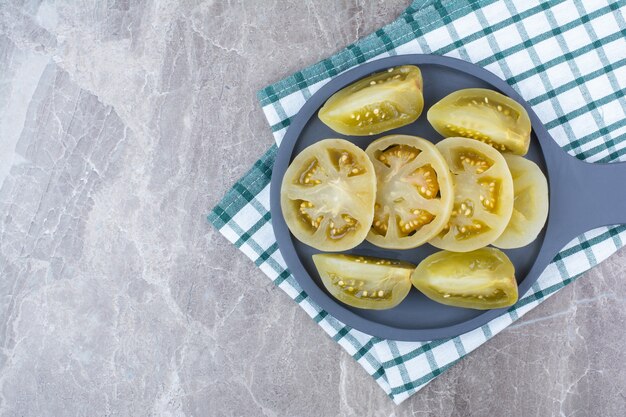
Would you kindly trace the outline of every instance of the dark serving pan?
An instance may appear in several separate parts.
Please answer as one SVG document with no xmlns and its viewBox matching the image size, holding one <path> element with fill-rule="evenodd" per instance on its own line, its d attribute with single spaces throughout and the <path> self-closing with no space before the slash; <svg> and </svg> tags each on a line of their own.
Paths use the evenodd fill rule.
<svg viewBox="0 0 626 417">
<path fill-rule="evenodd" d="M 406 341 L 424 341 L 457 336 L 477 328 L 504 313 L 506 309 L 481 311 L 447 306 L 433 302 L 414 289 L 400 305 L 390 310 L 376 311 L 353 308 L 338 301 L 327 293 L 312 262 L 311 255 L 320 252 L 295 239 L 290 233 L 284 220 L 280 203 L 280 189 L 286 169 L 295 156 L 306 147 L 324 138 L 344 138 L 363 148 L 379 137 L 397 133 L 410 134 L 426 138 L 436 143 L 443 138 L 429 125 L 425 116 L 430 106 L 448 94 L 459 89 L 477 87 L 494 89 L 512 98 L 523 105 L 529 113 L 532 125 L 531 144 L 527 157 L 538 164 L 548 179 L 550 194 L 550 209 L 546 226 L 537 239 L 526 247 L 505 251 L 515 265 L 520 297 L 527 291 L 557 254 L 567 243 L 582 233 L 597 227 L 626 223 L 626 163 L 602 164 L 589 164 L 570 156 L 557 145 L 530 106 L 519 94 L 504 81 L 488 71 L 471 63 L 448 57 L 416 54 L 390 57 L 366 63 L 334 78 L 311 97 L 294 118 L 279 148 L 272 175 L 270 196 L 272 223 L 280 250 L 290 271 L 301 286 L 319 306 L 349 326 L 374 336 Z M 423 75 L 425 107 L 421 117 L 414 123 L 382 134 L 365 137 L 354 137 L 338 134 L 322 123 L 317 116 L 318 110 L 332 94 L 359 79 L 388 68 L 408 64 L 419 65 Z M 391 250 L 378 248 L 365 241 L 348 253 L 404 260 L 415 264 L 438 250 L 427 244 L 411 250 Z"/>
</svg>

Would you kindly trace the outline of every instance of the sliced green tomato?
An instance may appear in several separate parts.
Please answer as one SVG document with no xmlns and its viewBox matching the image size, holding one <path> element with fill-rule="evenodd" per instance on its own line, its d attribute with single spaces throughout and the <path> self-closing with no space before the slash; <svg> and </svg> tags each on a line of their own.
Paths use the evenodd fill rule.
<svg viewBox="0 0 626 417">
<path fill-rule="evenodd" d="M 445 137 L 467 137 L 485 142 L 500 151 L 522 155 L 526 155 L 530 143 L 531 123 L 527 112 L 520 104 L 508 97 L 492 90 L 477 88 L 471 88 L 457 91 L 448 95 L 432 106 L 427 113 L 427 118 L 436 131 Z"/>
<path fill-rule="evenodd" d="M 389 69 L 384 72 L 374 74 L 360 80 L 344 88 L 331 96 L 320 110 L 318 115 L 321 121 L 340 134 L 361 136 L 377 134 L 412 123 L 419 117 L 423 109 L 422 78 L 419 67 L 408 65 Z"/>
<path fill-rule="evenodd" d="M 355 247 L 365 239 L 373 219 L 376 190 L 376 180 L 373 165 L 363 150 L 348 141 L 340 139 L 326 139 L 309 146 L 297 155 L 285 173 L 281 188 L 281 207 L 285 221 L 293 235 L 302 242 L 319 250 L 332 251 L 341 251 Z"/>
<path fill-rule="evenodd" d="M 446 161 L 453 175 L 455 200 L 453 209 L 448 223 L 440 233 L 429 241 L 434 247 L 456 252 L 466 252 L 478 249 L 494 242 L 503 232 L 510 220 L 513 208 L 513 181 L 504 157 L 492 147 L 474 140 L 459 137 L 445 139 L 436 145 Z"/>
<path fill-rule="evenodd" d="M 511 219 L 503 232 L 493 245 L 503 249 L 509 249 L 523 247 L 534 241 L 543 227 L 547 218 L 549 207 L 548 186 L 546 178 L 540 168 L 533 162 L 522 157 L 514 155 L 504 155 L 512 176 L 514 191 L 514 204 Z"/>
<path fill-rule="evenodd" d="M 430 299 L 446 305 L 483 310 L 507 307 L 515 304 L 518 298 L 518 290 L 514 266 L 506 255 L 498 249 L 492 248 L 483 248 L 472 252 L 460 253 L 441 251 L 426 258 L 420 263 L 412 274 L 411 281 L 416 288 Z"/>
<path fill-rule="evenodd" d="M 314 263 L 327 290 L 338 300 L 353 307 L 379 310 L 393 308 L 403 301 L 408 294 L 411 287 L 410 277 L 415 266 L 409 263 L 392 260 L 350 255 L 336 254 L 315 254 L 313 258 Z"/>
<path fill-rule="evenodd" d="M 454 188 L 449 168 L 442 155 L 432 143 L 419 137 L 404 135 L 391 135 L 379 139 L 371 143 L 365 151 L 374 165 L 377 179 L 377 190 L 374 220 L 370 231 L 366 239 L 378 247 L 397 249 L 407 249 L 417 247 L 441 232 L 448 222 L 454 201 Z"/>
</svg>

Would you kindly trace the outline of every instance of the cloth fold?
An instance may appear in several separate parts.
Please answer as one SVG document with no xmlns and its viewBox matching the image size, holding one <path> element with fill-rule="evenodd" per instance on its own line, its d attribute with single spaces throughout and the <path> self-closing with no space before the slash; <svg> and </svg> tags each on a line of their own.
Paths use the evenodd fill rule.
<svg viewBox="0 0 626 417">
<path fill-rule="evenodd" d="M 624 1 L 556 1 L 546 2 L 480 1 L 458 0 L 446 2 L 415 0 L 397 20 L 330 57 L 261 90 L 258 97 L 276 142 L 232 188 L 208 216 L 210 222 L 231 242 L 243 252 L 361 365 L 396 403 L 402 402 L 452 365 L 589 269 L 612 254 L 626 242 L 626 226 L 617 226 L 589 231 L 568 244 L 553 261 L 530 290 L 506 313 L 478 329 L 454 338 L 423 343 L 391 341 L 370 336 L 345 325 L 317 306 L 299 286 L 287 269 L 273 234 L 269 209 L 269 184 L 276 151 L 293 117 L 311 95 L 336 75 L 367 61 L 398 54 L 428 53 L 452 56 L 480 65 L 504 79 L 529 102 L 557 143 L 567 152 L 589 162 L 626 160 L 626 26 Z"/>
</svg>

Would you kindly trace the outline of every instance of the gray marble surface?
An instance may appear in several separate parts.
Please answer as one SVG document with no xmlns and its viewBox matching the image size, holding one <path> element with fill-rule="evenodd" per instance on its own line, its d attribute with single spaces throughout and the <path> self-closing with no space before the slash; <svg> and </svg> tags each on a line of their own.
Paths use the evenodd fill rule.
<svg viewBox="0 0 626 417">
<path fill-rule="evenodd" d="M 626 332 L 626 251 L 622 250 L 473 353 L 400 406 L 394 406 L 371 378 L 248 260 L 205 222 L 205 214 L 273 141 L 255 97 L 256 90 L 326 56 L 395 18 L 409 1 L 300 1 L 266 0 L 189 2 L 92 0 L 70 4 L 33 1 L 0 1 L 0 416 L 464 416 L 623 416 L 626 405 L 626 365 L 623 352 Z"/>
</svg>

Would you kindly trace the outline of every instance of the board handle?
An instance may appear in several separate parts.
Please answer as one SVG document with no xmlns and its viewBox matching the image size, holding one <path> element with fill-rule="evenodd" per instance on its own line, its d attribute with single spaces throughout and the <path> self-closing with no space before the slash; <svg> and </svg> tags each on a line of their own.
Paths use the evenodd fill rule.
<svg viewBox="0 0 626 417">
<path fill-rule="evenodd" d="M 550 211 L 546 235 L 550 237 L 542 250 L 541 256 L 547 258 L 540 260 L 547 265 L 566 244 L 585 232 L 599 227 L 622 224 L 626 224 L 626 162 L 608 163 L 586 163 L 561 151 L 560 156 L 557 152 L 550 155 L 559 155 L 549 162 L 550 187 Z"/>
<path fill-rule="evenodd" d="M 556 213 L 563 213 L 575 236 L 597 227 L 614 225 L 626 223 L 626 163 L 622 162 L 612 163 L 588 163 L 572 157 L 568 157 L 570 168 L 562 177 L 566 181 L 559 181 L 560 186 L 564 188 L 558 191 L 562 198 L 558 201 L 565 207 L 557 209 Z"/>
</svg>

